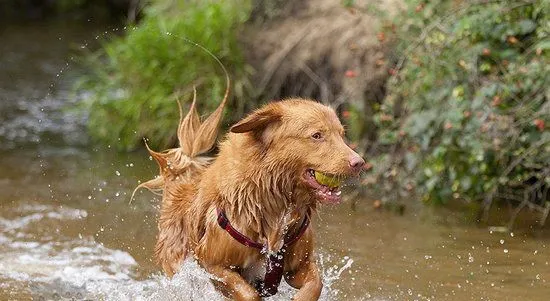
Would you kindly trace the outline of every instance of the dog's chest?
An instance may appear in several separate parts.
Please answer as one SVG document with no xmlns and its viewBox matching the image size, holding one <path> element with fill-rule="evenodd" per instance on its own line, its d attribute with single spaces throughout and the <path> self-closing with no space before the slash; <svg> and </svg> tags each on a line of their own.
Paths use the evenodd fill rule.
<svg viewBox="0 0 550 301">
<path fill-rule="evenodd" d="M 242 273 L 243 278 L 247 280 L 249 283 L 253 283 L 259 280 L 263 280 L 265 276 L 266 272 L 266 261 L 265 257 L 263 258 L 255 258 L 249 261 L 244 267 Z"/>
</svg>

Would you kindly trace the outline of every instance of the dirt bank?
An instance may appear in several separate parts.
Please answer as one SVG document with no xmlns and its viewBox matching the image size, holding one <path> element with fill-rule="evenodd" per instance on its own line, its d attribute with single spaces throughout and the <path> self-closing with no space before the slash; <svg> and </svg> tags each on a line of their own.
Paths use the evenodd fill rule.
<svg viewBox="0 0 550 301">
<path fill-rule="evenodd" d="M 365 127 L 369 127 L 373 104 L 380 102 L 384 95 L 384 87 L 392 61 L 389 57 L 391 42 L 379 32 L 384 25 L 382 20 L 399 10 L 400 1 L 395 0 L 373 1 L 352 1 L 348 4 L 340 0 L 324 0 L 288 1 L 281 0 L 273 2 L 258 0 L 253 11 L 252 18 L 243 34 L 242 39 L 245 45 L 247 59 L 257 71 L 254 82 L 259 83 L 257 96 L 264 100 L 279 99 L 292 96 L 311 97 L 332 105 L 342 111 L 344 104 L 349 103 L 365 113 Z M 366 130 L 364 134 L 373 134 Z"/>
</svg>

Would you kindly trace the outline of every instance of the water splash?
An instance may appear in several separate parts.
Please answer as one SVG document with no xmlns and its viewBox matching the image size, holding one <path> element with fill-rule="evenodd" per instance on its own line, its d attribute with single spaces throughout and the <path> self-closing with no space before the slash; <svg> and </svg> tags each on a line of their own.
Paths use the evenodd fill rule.
<svg viewBox="0 0 550 301">
<path fill-rule="evenodd" d="M 91 292 L 94 297 L 100 298 L 106 300 L 145 300 L 150 301 L 173 300 L 187 300 L 200 301 L 223 300 L 222 295 L 216 291 L 211 281 L 212 277 L 193 260 L 187 260 L 182 266 L 181 270 L 171 279 L 159 274 L 153 275 L 149 279 L 141 281 L 132 280 L 128 281 L 109 281 L 97 282 L 92 285 L 87 285 L 87 289 Z M 350 268 L 353 260 L 349 259 L 342 267 L 335 266 L 323 271 L 325 285 L 320 300 L 337 300 L 338 291 L 332 288 L 332 285 L 339 280 L 342 272 Z M 297 291 L 283 281 L 277 295 L 265 299 L 272 301 L 277 301 L 290 300 Z M 320 260 L 324 256 L 319 256 Z"/>
<path fill-rule="evenodd" d="M 81 299 L 104 300 L 145 300 L 149 301 L 164 300 L 194 300 L 199 301 L 224 300 L 212 284 L 212 277 L 193 260 L 185 261 L 178 273 L 171 279 L 159 273 L 151 275 L 145 279 L 140 279 L 137 272 L 139 265 L 129 253 L 120 250 L 108 248 L 97 242 L 90 236 L 66 237 L 52 229 L 43 236 L 37 237 L 31 233 L 38 223 L 53 222 L 61 224 L 65 221 L 86 219 L 88 214 L 85 210 L 39 204 L 28 204 L 11 209 L 12 217 L 0 217 L 0 224 L 3 230 L 0 234 L 0 281 L 4 291 L 20 290 L 24 286 L 28 295 L 43 300 L 62 300 Z M 317 259 L 322 272 L 324 285 L 321 300 L 338 300 L 339 291 L 332 286 L 341 279 L 343 272 L 350 269 L 353 260 L 347 257 L 334 259 L 331 255 L 320 254 Z M 277 295 L 266 299 L 271 301 L 290 300 L 297 290 L 283 282 Z"/>
</svg>

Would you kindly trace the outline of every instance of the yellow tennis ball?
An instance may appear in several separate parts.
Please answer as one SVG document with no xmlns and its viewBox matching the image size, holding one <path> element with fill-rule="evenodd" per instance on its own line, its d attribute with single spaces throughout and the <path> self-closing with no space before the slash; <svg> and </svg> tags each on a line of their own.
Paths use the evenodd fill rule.
<svg viewBox="0 0 550 301">
<path fill-rule="evenodd" d="M 340 186 L 341 182 L 341 180 L 337 177 L 333 176 L 329 176 L 317 171 L 315 171 L 315 178 L 317 182 L 328 187 L 333 188 Z"/>
</svg>

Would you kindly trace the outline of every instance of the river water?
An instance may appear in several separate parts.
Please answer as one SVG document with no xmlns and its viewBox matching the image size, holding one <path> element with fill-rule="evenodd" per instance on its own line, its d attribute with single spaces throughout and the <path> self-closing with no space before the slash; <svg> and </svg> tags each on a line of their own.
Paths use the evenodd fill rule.
<svg viewBox="0 0 550 301">
<path fill-rule="evenodd" d="M 78 100 L 68 91 L 77 74 L 82 73 L 71 59 L 80 48 L 111 27 L 106 23 L 57 21 L 22 25 L 0 25 L 0 36 L 0 300 L 221 300 L 208 280 L 208 275 L 192 262 L 187 262 L 181 272 L 171 279 L 164 277 L 152 260 L 158 200 L 146 192 L 139 193 L 135 201 L 129 205 L 129 196 L 138 181 L 152 177 L 158 169 L 144 151 L 120 154 L 108 146 L 95 146 L 89 143 L 85 130 L 85 117 L 65 108 Z M 550 234 L 521 227 L 517 232 L 495 232 L 469 222 L 463 214 L 444 209 L 423 209 L 410 205 L 403 216 L 372 208 L 372 200 L 364 199 L 352 210 L 349 202 L 337 207 L 323 208 L 314 221 L 318 243 L 318 260 L 324 276 L 323 300 L 547 300 L 550 295 Z M 285 285 L 281 294 L 269 300 L 289 300 L 293 290 Z"/>
</svg>

